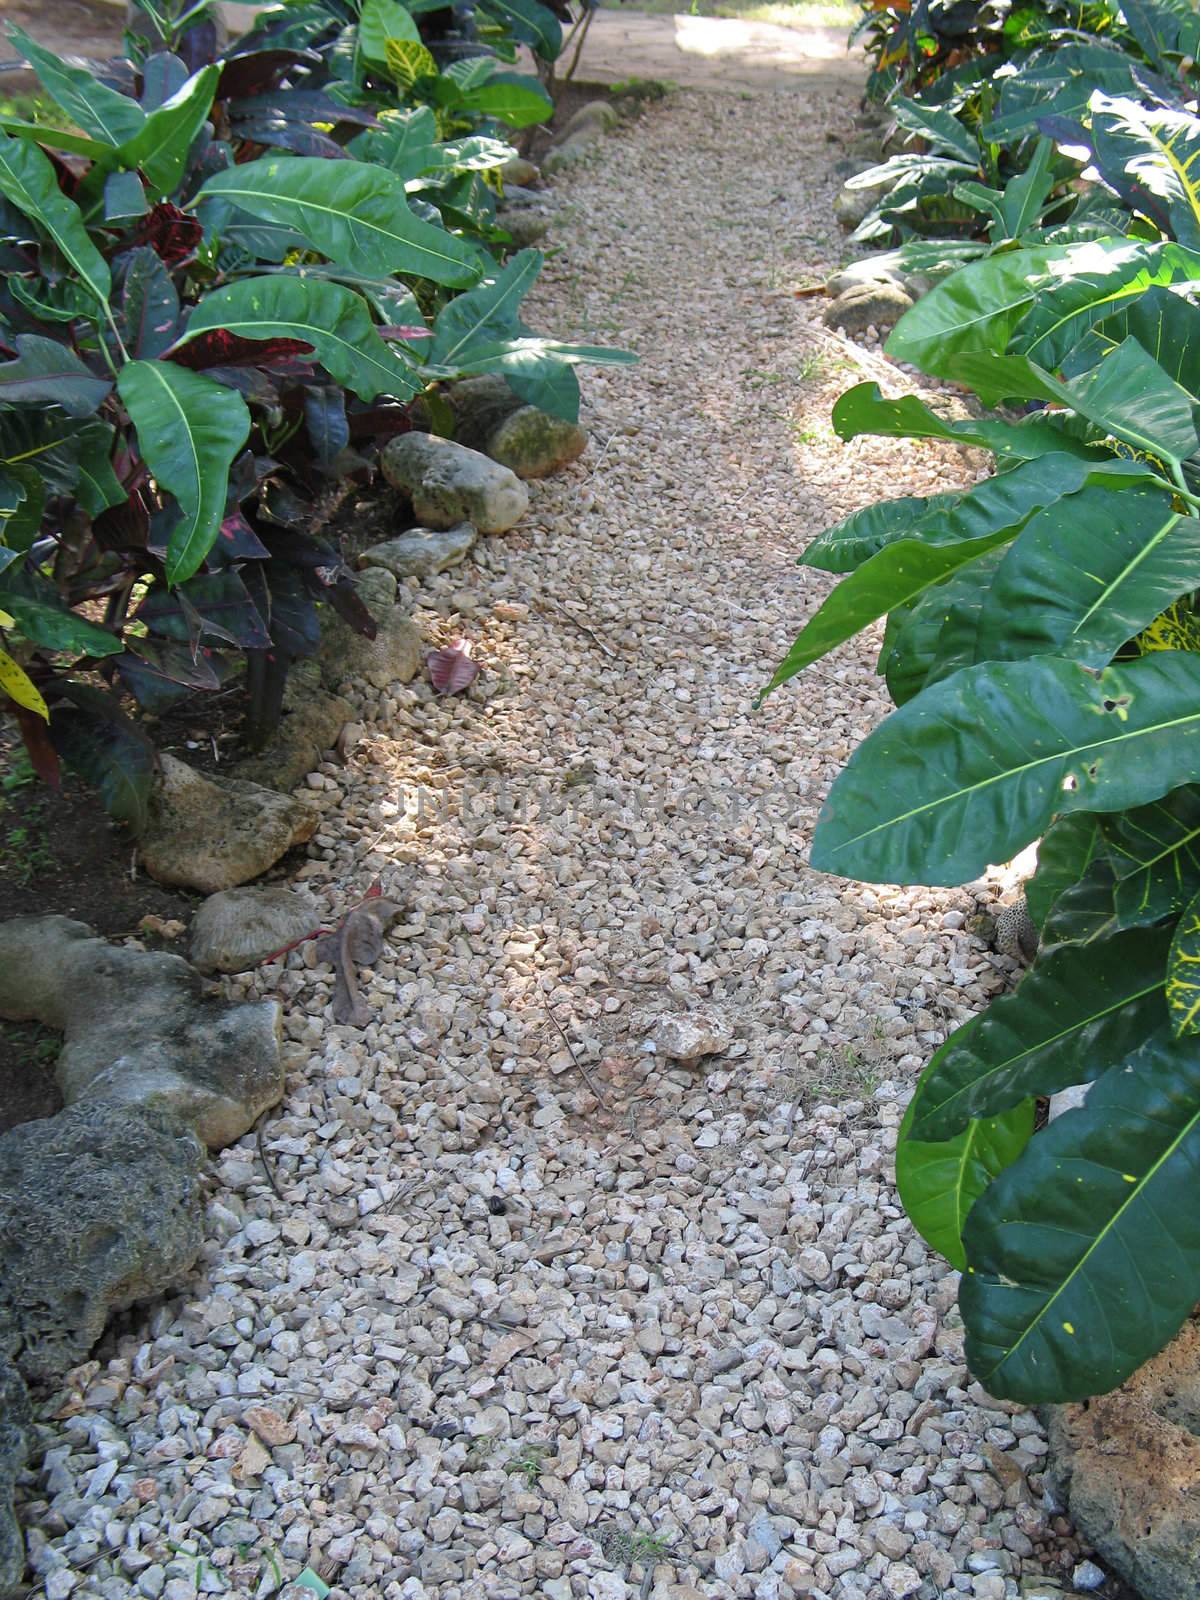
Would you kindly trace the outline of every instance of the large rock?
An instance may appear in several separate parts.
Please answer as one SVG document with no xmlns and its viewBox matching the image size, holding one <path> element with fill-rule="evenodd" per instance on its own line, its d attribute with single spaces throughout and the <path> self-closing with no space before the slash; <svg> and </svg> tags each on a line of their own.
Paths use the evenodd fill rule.
<svg viewBox="0 0 1200 1600">
<path fill-rule="evenodd" d="M 879 331 L 891 329 L 915 303 L 913 297 L 898 284 L 886 280 L 847 290 L 839 295 L 823 314 L 826 326 L 843 329 L 848 335 L 860 334 L 872 327 Z"/>
<path fill-rule="evenodd" d="M 871 182 L 865 181 L 868 175 L 864 173 L 847 180 L 836 197 L 833 206 L 834 215 L 842 227 L 849 232 L 857 228 L 867 216 L 886 196 L 895 184 L 894 176 L 879 178 Z"/>
<path fill-rule="evenodd" d="M 296 800 L 245 780 L 202 775 L 170 755 L 162 755 L 160 776 L 151 798 L 148 820 L 138 842 L 143 867 L 158 881 L 210 893 L 235 887 L 262 874 L 290 849 L 312 837 L 319 819 L 316 810 Z"/>
<path fill-rule="evenodd" d="M 468 520 L 482 533 L 503 533 L 515 525 L 529 505 L 528 490 L 515 474 L 486 457 L 455 442 L 431 435 L 413 432 L 393 438 L 384 449 L 380 465 L 389 482 L 410 496 L 418 519 L 429 527 L 446 529 Z"/>
<path fill-rule="evenodd" d="M 206 996 L 202 978 L 180 956 L 110 945 L 82 923 L 58 916 L 17 918 L 0 925 L 0 1015 L 13 1021 L 36 1020 L 63 1033 L 65 1040 L 54 1071 L 68 1108 L 82 1102 L 136 1108 L 173 1118 L 215 1149 L 238 1139 L 283 1092 L 279 1006 L 275 1001 L 234 1004 Z M 57 1117 L 12 1129 L 52 1127 Z"/>
<path fill-rule="evenodd" d="M 247 970 L 315 933 L 321 926 L 320 910 L 305 892 L 283 887 L 255 887 L 230 890 L 211 896 L 197 912 L 191 927 L 190 959 L 200 971 L 232 973 Z"/>
<path fill-rule="evenodd" d="M 464 522 L 446 530 L 417 527 L 365 550 L 359 558 L 361 566 L 383 568 L 398 579 L 413 576 L 421 578 L 442 572 L 463 561 L 476 542 L 477 532 L 472 523 Z"/>
<path fill-rule="evenodd" d="M 327 692 L 322 686 L 319 663 L 312 659 L 293 663 L 284 691 L 283 710 L 279 725 L 266 747 L 259 753 L 238 763 L 233 773 L 235 777 L 281 791 L 293 790 L 318 766 L 325 752 L 334 748 L 342 728 L 353 716 L 352 708 L 344 698 Z"/>
<path fill-rule="evenodd" d="M 543 171 L 547 177 L 554 177 L 583 161 L 595 148 L 604 135 L 602 129 L 586 129 L 560 143 L 554 145 L 543 160 Z"/>
<path fill-rule="evenodd" d="M 583 104 L 573 113 L 561 131 L 556 134 L 555 144 L 561 144 L 584 133 L 590 133 L 600 138 L 619 124 L 620 117 L 616 109 L 609 101 L 593 100 Z"/>
<path fill-rule="evenodd" d="M 552 213 L 540 208 L 522 206 L 518 208 L 503 207 L 498 217 L 498 223 L 509 235 L 514 250 L 529 248 L 538 244 L 549 232 L 553 219 Z"/>
<path fill-rule="evenodd" d="M 1200 1318 L 1193 1316 L 1169 1347 L 1145 1365 L 1121 1389 L 1082 1404 L 1049 1408 L 1047 1416 L 1052 1465 L 1048 1480 L 1069 1509 L 1071 1520 L 1100 1556 L 1146 1600 L 1197 1600 L 1200 1557 Z"/>
<path fill-rule="evenodd" d="M 141 1108 L 99 1100 L 72 1105 L 53 1118 L 23 1124 L 0 1137 L 0 1345 L 27 1380 L 44 1381 L 59 1375 L 83 1359 L 99 1337 L 110 1314 L 160 1291 L 192 1267 L 201 1243 L 200 1177 L 204 1154 L 200 1141 L 172 1120 Z"/>
<path fill-rule="evenodd" d="M 32 1412 L 24 1384 L 12 1364 L 0 1352 L 0 1596 L 8 1595 L 19 1584 L 25 1565 L 24 1538 L 12 1507 L 16 1479 L 25 1466 L 33 1439 Z"/>
<path fill-rule="evenodd" d="M 492 430 L 485 448 L 489 456 L 526 480 L 544 477 L 577 458 L 587 446 L 587 435 L 579 425 L 554 417 L 534 406 L 526 405 L 512 412 Z"/>
<path fill-rule="evenodd" d="M 850 263 L 831 276 L 826 285 L 827 292 L 835 297 L 851 290 L 874 286 L 880 283 L 890 283 L 902 288 L 915 298 L 927 293 L 935 280 L 927 273 L 917 271 L 907 266 L 900 251 L 894 250 L 872 255 Z"/>
<path fill-rule="evenodd" d="M 500 170 L 500 176 L 505 186 L 514 185 L 522 187 L 535 183 L 540 176 L 538 167 L 531 161 L 520 156 L 515 156 L 504 163 Z"/>
<path fill-rule="evenodd" d="M 354 584 L 360 598 L 377 623 L 376 638 L 366 638 L 336 616 L 328 618 L 322 630 L 319 660 L 323 680 L 331 686 L 366 684 L 381 691 L 396 683 L 410 683 L 421 668 L 425 642 L 412 618 L 397 604 L 397 581 L 393 574 L 377 566 L 357 573 Z"/>
</svg>

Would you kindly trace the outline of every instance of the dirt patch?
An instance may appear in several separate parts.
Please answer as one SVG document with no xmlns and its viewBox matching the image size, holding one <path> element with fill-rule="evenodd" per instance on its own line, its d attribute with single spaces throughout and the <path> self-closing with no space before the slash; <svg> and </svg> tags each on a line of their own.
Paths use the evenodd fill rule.
<svg viewBox="0 0 1200 1600">
<path fill-rule="evenodd" d="M 21 27 L 39 41 L 61 53 L 96 60 L 104 60 L 121 51 L 125 7 L 102 0 L 54 0 L 50 7 L 40 0 L 3 0 L 3 20 Z M 20 59 L 6 37 L 0 32 L 0 61 L 9 62 Z M 4 73 L 0 78 L 0 93 L 8 92 L 18 75 L 23 79 L 26 75 Z"/>
</svg>

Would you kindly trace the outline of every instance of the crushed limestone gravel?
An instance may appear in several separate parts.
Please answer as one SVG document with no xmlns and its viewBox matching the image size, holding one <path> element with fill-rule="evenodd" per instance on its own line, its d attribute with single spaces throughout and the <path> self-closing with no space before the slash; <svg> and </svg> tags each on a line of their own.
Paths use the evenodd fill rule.
<svg viewBox="0 0 1200 1600">
<path fill-rule="evenodd" d="M 286 1003 L 289 1091 L 260 1132 L 269 1175 L 250 1136 L 216 1160 L 203 1262 L 178 1296 L 127 1315 L 41 1410 L 45 1460 L 25 1478 L 23 1508 L 40 1595 L 188 1600 L 195 1594 L 312 1596 L 289 1583 L 305 1568 L 355 1600 L 585 1600 L 1014 1599 L 1066 1590 L 1083 1551 L 1043 1490 L 1044 1435 L 1033 1414 L 987 1397 L 964 1368 L 953 1275 L 913 1234 L 891 1185 L 895 1133 L 918 1070 L 946 1033 L 1008 982 L 1013 969 L 966 928 L 989 884 L 948 892 L 852 884 L 809 871 L 805 856 L 819 802 L 853 748 L 887 708 L 868 644 L 846 647 L 754 711 L 751 700 L 830 581 L 794 565 L 807 538 L 880 495 L 958 488 L 979 466 L 942 445 L 832 437 L 831 401 L 860 376 L 907 384 L 870 344 L 855 346 L 821 326 L 821 302 L 793 294 L 840 265 L 832 169 L 855 109 L 851 90 L 807 87 L 765 96 L 683 93 L 613 135 L 556 189 L 558 243 L 537 297 L 536 326 L 640 351 L 641 367 L 586 372 L 587 455 L 541 485 L 521 526 L 410 593 L 431 644 L 467 637 L 483 672 L 465 696 L 439 699 L 424 682 L 380 694 L 349 683 L 362 735 L 303 788 L 322 821 L 297 877 L 334 920 L 376 881 L 406 909 L 363 989 L 375 1020 L 361 1031 L 331 1022 L 332 973 L 306 948 L 226 985 L 230 994 L 278 994 Z M 729 1029 L 727 1051 L 683 1066 L 652 1047 L 655 1025 L 695 1010 Z"/>
</svg>

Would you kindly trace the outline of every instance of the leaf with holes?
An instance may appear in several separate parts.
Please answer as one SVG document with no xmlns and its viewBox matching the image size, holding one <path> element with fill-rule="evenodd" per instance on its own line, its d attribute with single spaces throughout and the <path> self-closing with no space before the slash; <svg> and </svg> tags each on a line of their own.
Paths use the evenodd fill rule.
<svg viewBox="0 0 1200 1600">
<path fill-rule="evenodd" d="M 862 743 L 836 781 L 819 819 L 811 859 L 816 868 L 874 881 L 955 885 L 978 877 L 991 862 L 1007 861 L 1044 832 L 1055 815 L 1078 811 L 1114 812 L 1152 801 L 1200 774 L 1200 656 L 1164 651 L 1098 674 L 1054 657 L 967 667 L 924 692 L 893 714 Z"/>
</svg>

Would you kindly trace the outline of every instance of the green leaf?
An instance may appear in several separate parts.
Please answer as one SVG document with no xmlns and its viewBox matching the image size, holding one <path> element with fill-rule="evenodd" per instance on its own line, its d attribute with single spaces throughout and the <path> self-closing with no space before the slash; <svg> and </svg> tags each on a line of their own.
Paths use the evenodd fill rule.
<svg viewBox="0 0 1200 1600">
<path fill-rule="evenodd" d="M 496 19 L 506 26 L 516 40 L 532 48 L 537 56 L 548 62 L 555 60 L 562 51 L 563 41 L 561 24 L 552 11 L 535 0 L 480 0 L 480 8 L 483 13 Z"/>
<path fill-rule="evenodd" d="M 1124 341 L 1096 367 L 1060 386 L 1064 397 L 1082 416 L 1139 450 L 1177 465 L 1199 449 L 1194 399 L 1167 374 L 1132 336 Z"/>
<path fill-rule="evenodd" d="M 808 622 L 762 692 L 761 699 L 893 608 L 911 603 L 932 585 L 941 582 L 958 568 L 995 545 L 1010 540 L 1014 533 L 1008 525 L 984 538 L 947 545 L 931 545 L 909 538 L 891 544 L 872 556 L 838 586 Z"/>
<path fill-rule="evenodd" d="M 1174 931 L 1167 962 L 1166 997 L 1173 1032 L 1179 1038 L 1200 1032 L 1200 895 L 1196 895 L 1184 909 Z"/>
<path fill-rule="evenodd" d="M 1032 286 L 1032 307 L 1014 331 L 1009 347 L 1048 369 L 1056 369 L 1095 323 L 1102 322 L 1135 302 L 1150 288 L 1200 277 L 1200 255 L 1172 242 L 1148 242 L 1123 239 L 1092 241 L 1064 248 L 1058 260 L 1049 262 Z"/>
<path fill-rule="evenodd" d="M 909 362 L 926 372 L 941 373 L 943 360 L 967 350 L 986 350 L 1003 354 L 1018 323 L 1034 302 L 1036 284 L 1043 280 L 1048 264 L 1068 258 L 1068 249 L 1045 246 L 1000 253 L 965 265 L 940 283 L 904 314 L 886 343 L 886 352 L 895 359 Z"/>
<path fill-rule="evenodd" d="M 1033 1133 L 1035 1103 L 1030 1099 L 1001 1117 L 974 1121 L 952 1140 L 934 1143 L 913 1139 L 911 1132 L 914 1102 L 910 1102 L 899 1131 L 896 1155 L 896 1180 L 899 1196 L 912 1223 L 927 1243 L 961 1272 L 967 1265 L 961 1234 L 971 1207 L 995 1177 L 1017 1158 Z"/>
<path fill-rule="evenodd" d="M 79 427 L 74 443 L 77 469 L 76 496 L 80 504 L 89 515 L 96 516 L 109 507 L 124 503 L 127 497 L 125 490 L 117 478 L 112 465 L 112 455 L 117 432 L 111 425 L 92 417 Z"/>
<path fill-rule="evenodd" d="M 210 111 L 220 75 L 220 66 L 212 64 L 195 73 L 162 105 L 149 113 L 142 128 L 121 146 L 119 157 L 125 165 L 138 168 L 159 195 L 169 195 L 181 179 L 192 147 Z"/>
<path fill-rule="evenodd" d="M 975 620 L 981 594 L 1004 553 L 1004 546 L 994 546 L 953 573 L 948 579 L 926 591 L 911 608 L 904 608 L 890 616 L 879 668 L 885 676 L 889 693 L 897 705 L 904 705 L 923 689 L 973 661 Z"/>
<path fill-rule="evenodd" d="M 437 64 L 429 49 L 418 39 L 388 39 L 385 44 L 386 71 L 399 88 L 411 93 L 424 80 L 436 80 L 438 73 Z"/>
<path fill-rule="evenodd" d="M 403 183 L 392 172 L 352 160 L 334 161 L 317 158 L 282 157 L 260 160 L 222 171 L 209 178 L 198 197 L 227 199 L 258 218 L 298 232 L 321 254 L 353 271 L 372 277 L 402 272 L 426 277 L 437 283 L 460 287 L 477 281 L 483 264 L 474 248 L 437 227 L 417 219 L 407 205 Z"/>
<path fill-rule="evenodd" d="M 250 434 L 250 415 L 240 395 L 206 377 L 166 362 L 135 360 L 121 370 L 117 387 L 133 422 L 143 457 L 159 486 L 175 497 L 183 517 L 171 533 L 166 560 L 167 579 L 172 584 L 184 581 L 198 570 L 214 543 L 224 515 L 230 465 Z"/>
<path fill-rule="evenodd" d="M 1044 832 L 1054 816 L 1075 811 L 1117 811 L 1155 799 L 1200 774 L 1200 656 L 1163 651 L 1096 675 L 1075 663 L 1051 657 L 967 667 L 932 687 L 893 714 L 861 744 L 836 781 L 819 820 L 811 857 L 814 868 L 876 882 L 954 885 L 972 880 L 991 863 L 1007 861 Z"/>
<path fill-rule="evenodd" d="M 95 412 L 111 390 L 110 379 L 95 376 L 68 346 L 58 341 L 31 334 L 16 335 L 17 359 L 0 364 L 0 404 L 57 404 L 71 416 L 84 416 Z"/>
<path fill-rule="evenodd" d="M 133 171 L 113 171 L 106 179 L 104 185 L 104 222 L 127 222 L 145 215 L 150 208 L 140 176 Z"/>
<path fill-rule="evenodd" d="M 1147 1042 L 1168 1032 L 1164 990 L 1170 929 L 1135 929 L 1088 946 L 1062 945 L 1040 956 L 1013 993 L 996 998 L 983 1016 L 953 1035 L 921 1077 L 912 1124 L 914 1137 L 934 1141 L 953 1137 L 974 1117 L 994 1116 L 1031 1097 L 1091 1082 Z"/>
<path fill-rule="evenodd" d="M 861 565 L 873 554 L 900 541 L 915 538 L 928 545 L 956 544 L 985 537 L 1006 528 L 1014 532 L 1035 512 L 1073 494 L 1090 481 L 1137 478 L 1146 471 L 1136 463 L 1111 458 L 1091 461 L 1061 451 L 1020 463 L 1004 473 L 988 478 L 965 494 L 881 502 L 855 514 L 822 535 L 805 552 L 801 563 L 836 572 Z"/>
<path fill-rule="evenodd" d="M 851 572 L 889 543 L 921 535 L 927 525 L 937 524 L 961 502 L 963 494 L 942 494 L 928 497 L 908 497 L 875 503 L 851 514 L 819 535 L 806 549 L 799 559 L 800 564 L 835 574 Z"/>
<path fill-rule="evenodd" d="M 531 334 L 474 345 L 468 358 L 457 362 L 454 370 L 467 375 L 537 369 L 547 362 L 575 365 L 631 365 L 638 361 L 636 354 L 612 347 L 572 344 Z"/>
<path fill-rule="evenodd" d="M 920 136 L 937 151 L 957 156 L 969 166 L 978 166 L 980 159 L 980 148 L 977 140 L 953 112 L 898 95 L 890 102 L 890 107 L 899 125 L 908 132 Z"/>
<path fill-rule="evenodd" d="M 1122 927 L 1152 924 L 1183 908 L 1200 887 L 1200 791 L 1187 785 L 1155 803 L 1099 819 L 1105 847 L 1116 872 L 1115 908 Z"/>
<path fill-rule="evenodd" d="M 513 256 L 504 266 L 467 293 L 454 297 L 437 315 L 427 354 L 428 365 L 459 370 L 475 349 L 518 334 L 521 330 L 519 309 L 545 262 L 542 253 L 533 249 L 526 249 Z"/>
<path fill-rule="evenodd" d="M 136 101 L 104 85 L 87 70 L 72 65 L 39 44 L 21 29 L 10 23 L 8 30 L 10 42 L 32 67 L 46 90 L 79 129 L 105 145 L 119 147 L 138 134 L 146 120 L 145 114 Z"/>
<path fill-rule="evenodd" d="M 1038 954 L 1052 955 L 1061 945 L 1090 946 L 1109 940 L 1120 930 L 1115 908 L 1115 875 L 1111 862 L 1103 855 L 1091 863 L 1079 881 L 1065 888 L 1054 903 L 1041 931 Z"/>
<path fill-rule="evenodd" d="M 246 279 L 209 293 L 191 315 L 182 346 L 205 331 L 223 329 L 248 339 L 295 338 L 309 343 L 330 376 L 367 402 L 382 393 L 409 399 L 424 387 L 413 371 L 380 337 L 361 296 L 341 284 L 317 278 L 280 275 Z"/>
<path fill-rule="evenodd" d="M 1064 1114 L 1032 1140 L 1023 1155 L 992 1184 L 973 1209 L 964 1232 L 969 1266 L 960 1290 L 968 1366 L 991 1395 L 1024 1403 L 1075 1401 L 1113 1389 L 1170 1340 L 1196 1304 L 1200 1211 L 1194 1203 L 1200 1179 L 1200 1049 L 1190 1040 L 1158 1042 L 1140 1056 L 1133 1070 L 1117 1066 L 1094 1085 L 1083 1107 Z"/>
<path fill-rule="evenodd" d="M 97 300 L 106 304 L 111 290 L 109 267 L 88 237 L 79 208 L 59 190 L 54 166 L 39 148 L 4 134 L 0 139 L 0 193 L 48 232 L 86 287 Z"/>
<path fill-rule="evenodd" d="M 141 246 L 129 253 L 122 288 L 120 324 L 127 351 L 133 356 L 145 359 L 157 358 L 174 343 L 178 330 L 180 307 L 178 294 L 166 265 L 150 246 Z"/>
<path fill-rule="evenodd" d="M 357 42 L 359 52 L 369 62 L 378 67 L 387 67 L 386 45 L 388 40 L 407 40 L 419 42 L 419 32 L 410 12 L 396 0 L 363 0 L 358 27 Z"/>
<path fill-rule="evenodd" d="M 991 578 L 979 613 L 975 659 L 1013 660 L 1040 654 L 1062 655 L 1096 668 L 1107 664 L 1116 651 L 1180 595 L 1196 587 L 1200 572 L 1200 520 L 1176 512 L 1170 492 L 1139 485 L 1120 490 L 1094 483 L 1038 512 L 1024 527 Z"/>
<path fill-rule="evenodd" d="M 109 814 L 138 833 L 145 825 L 158 761 L 154 746 L 134 723 L 122 715 L 102 691 L 78 683 L 65 686 L 81 707 L 56 709 L 50 725 L 50 737 L 60 757 L 96 791 Z"/>
<path fill-rule="evenodd" d="M 121 641 L 111 633 L 89 622 L 72 611 L 20 595 L 5 592 L 2 606 L 13 615 L 25 636 L 31 641 L 48 649 L 100 657 L 120 652 L 122 647 Z"/>
<path fill-rule="evenodd" d="M 1200 310 L 1172 287 L 1153 286 L 1135 300 L 1124 303 L 1116 313 L 1097 324 L 1066 356 L 1061 367 L 1067 379 L 1089 370 L 1131 336 L 1137 341 L 1166 373 L 1191 395 L 1200 395 Z"/>
<path fill-rule="evenodd" d="M 894 437 L 936 438 L 990 450 L 1001 460 L 1028 460 L 1054 452 L 1064 452 L 1094 459 L 1085 446 L 1072 439 L 1062 428 L 1043 414 L 1014 424 L 986 419 L 947 421 L 913 395 L 894 400 L 884 398 L 877 383 L 865 382 L 849 389 L 835 402 L 832 414 L 833 428 L 846 441 L 865 433 Z"/>
<path fill-rule="evenodd" d="M 54 149 L 62 150 L 104 163 L 112 160 L 114 154 L 112 145 L 41 123 L 29 123 L 16 118 L 0 116 L 0 130 L 17 137 Z"/>
<path fill-rule="evenodd" d="M 544 122 L 553 114 L 553 101 L 535 78 L 515 73 L 496 73 L 486 83 L 463 92 L 461 102 L 464 109 L 475 112 L 481 116 L 494 118 L 518 129 Z"/>
<path fill-rule="evenodd" d="M 1025 894 L 1030 917 L 1040 932 L 1052 907 L 1061 894 L 1082 877 L 1094 859 L 1106 857 L 1106 850 L 1100 818 L 1086 813 L 1078 813 L 1056 820 L 1038 843 L 1036 872 L 1025 884 Z"/>
<path fill-rule="evenodd" d="M 1133 211 L 1140 211 L 1189 250 L 1200 249 L 1200 119 L 1186 111 L 1167 106 L 1147 106 L 1132 98 L 1112 98 L 1097 90 L 1090 100 L 1092 141 L 1095 163 L 1103 179 Z"/>
<path fill-rule="evenodd" d="M 954 192 L 957 197 L 979 205 L 993 219 L 989 232 L 993 244 L 1016 241 L 1039 223 L 1043 207 L 1056 182 L 1051 167 L 1055 148 L 1048 138 L 1040 138 L 1037 143 L 1033 158 L 1028 168 L 1011 179 L 1002 192 L 974 184 L 958 185 Z"/>
</svg>

